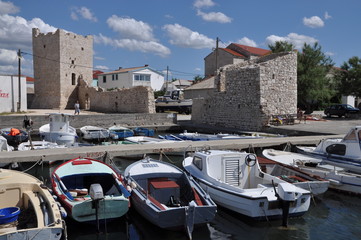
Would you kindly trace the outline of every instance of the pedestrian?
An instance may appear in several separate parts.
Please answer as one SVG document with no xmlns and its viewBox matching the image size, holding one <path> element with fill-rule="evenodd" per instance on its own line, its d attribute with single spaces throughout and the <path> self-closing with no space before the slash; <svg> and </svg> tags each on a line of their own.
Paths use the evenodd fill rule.
<svg viewBox="0 0 361 240">
<path fill-rule="evenodd" d="M 77 101 L 74 106 L 75 110 L 75 111 L 74 115 L 78 114 L 79 116 L 80 112 L 80 106 L 78 101 Z"/>
</svg>

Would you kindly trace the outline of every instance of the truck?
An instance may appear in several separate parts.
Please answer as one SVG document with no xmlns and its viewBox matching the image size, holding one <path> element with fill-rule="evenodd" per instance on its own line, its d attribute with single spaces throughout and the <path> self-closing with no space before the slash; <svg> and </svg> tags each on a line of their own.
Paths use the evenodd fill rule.
<svg viewBox="0 0 361 240">
<path fill-rule="evenodd" d="M 167 91 L 165 95 L 157 98 L 155 102 L 156 112 L 173 111 L 175 111 L 179 113 L 191 114 L 192 108 L 192 99 L 182 99 L 182 94 L 181 90 L 174 90 L 172 91 Z"/>
</svg>

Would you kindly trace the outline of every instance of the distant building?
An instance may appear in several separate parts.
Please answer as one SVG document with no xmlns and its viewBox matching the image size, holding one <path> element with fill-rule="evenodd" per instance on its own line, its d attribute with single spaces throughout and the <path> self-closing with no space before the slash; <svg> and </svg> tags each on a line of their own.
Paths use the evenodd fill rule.
<svg viewBox="0 0 361 240">
<path fill-rule="evenodd" d="M 173 82 L 164 83 L 161 89 L 162 90 L 183 90 L 189 87 L 193 84 L 193 81 L 189 80 L 186 80 L 179 79 L 172 81 Z"/>
<path fill-rule="evenodd" d="M 98 79 L 98 75 L 102 74 L 105 72 L 98 70 L 93 70 L 93 80 L 91 86 L 93 87 L 97 87 L 99 86 Z"/>
<path fill-rule="evenodd" d="M 27 111 L 27 94 L 26 77 L 21 75 L 20 79 L 20 100 L 19 97 L 19 79 L 18 75 L 0 75 L 0 112 L 8 112 Z"/>
<path fill-rule="evenodd" d="M 93 36 L 82 36 L 59 29 L 55 32 L 44 34 L 40 33 L 39 29 L 34 28 L 32 33 L 33 49 L 33 67 L 34 65 L 35 93 L 34 99 L 31 108 L 56 108 L 58 109 L 73 108 L 75 103 L 78 99 L 77 90 L 78 79 L 83 79 L 90 85 L 92 81 L 93 59 Z"/>
<path fill-rule="evenodd" d="M 115 89 L 130 88 L 134 87 L 139 86 L 151 87 L 154 92 L 160 90 L 164 82 L 164 74 L 161 73 L 151 68 L 147 65 L 139 67 L 125 68 L 120 68 L 117 70 L 110 72 L 103 73 L 98 75 L 98 81 L 99 87 L 106 89 Z"/>
<path fill-rule="evenodd" d="M 212 96 L 216 90 L 215 85 L 215 77 L 214 76 L 207 78 L 202 80 L 202 81 L 196 83 L 189 87 L 184 90 L 184 98 L 188 99 L 201 98 L 207 98 Z"/>
<path fill-rule="evenodd" d="M 214 51 L 204 58 L 205 64 L 205 76 L 207 77 L 215 75 L 217 69 L 226 65 L 231 64 L 235 64 L 245 61 L 243 60 L 248 60 L 252 59 L 256 57 L 263 56 L 271 53 L 271 51 L 269 50 L 253 47 L 243 45 L 234 43 L 232 43 L 225 48 L 219 48 L 214 50 Z"/>
</svg>

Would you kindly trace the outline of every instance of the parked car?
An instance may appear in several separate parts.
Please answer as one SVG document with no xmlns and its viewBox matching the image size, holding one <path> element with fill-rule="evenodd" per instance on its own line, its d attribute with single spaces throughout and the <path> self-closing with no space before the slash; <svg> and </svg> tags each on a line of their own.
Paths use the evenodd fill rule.
<svg viewBox="0 0 361 240">
<path fill-rule="evenodd" d="M 335 104 L 337 105 L 332 105 L 328 107 L 324 110 L 324 113 L 327 117 L 331 117 L 332 115 L 336 115 L 340 117 L 344 116 L 345 118 L 350 117 L 350 113 L 351 114 L 359 113 L 361 109 L 350 106 L 352 105 L 346 104 Z"/>
</svg>

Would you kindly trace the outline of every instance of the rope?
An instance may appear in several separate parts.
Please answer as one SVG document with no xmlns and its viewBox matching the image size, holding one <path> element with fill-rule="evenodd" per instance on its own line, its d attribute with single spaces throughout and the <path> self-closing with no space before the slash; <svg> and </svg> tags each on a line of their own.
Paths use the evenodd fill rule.
<svg viewBox="0 0 361 240">
<path fill-rule="evenodd" d="M 41 159 L 40 159 L 32 165 L 32 166 L 27 169 L 21 172 L 26 172 L 30 170 L 36 166 L 37 165 L 39 165 L 43 163 L 43 156 L 41 156 Z"/>
</svg>

